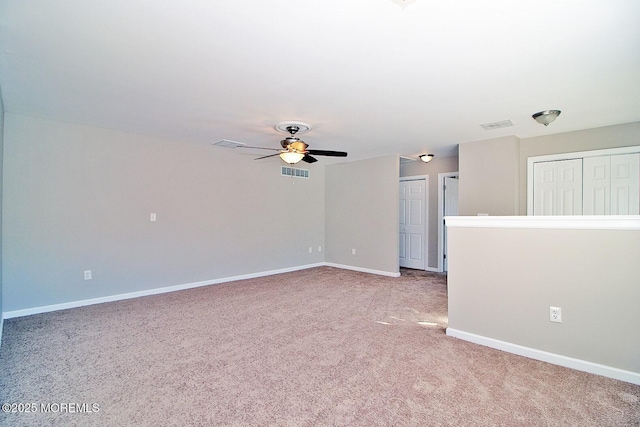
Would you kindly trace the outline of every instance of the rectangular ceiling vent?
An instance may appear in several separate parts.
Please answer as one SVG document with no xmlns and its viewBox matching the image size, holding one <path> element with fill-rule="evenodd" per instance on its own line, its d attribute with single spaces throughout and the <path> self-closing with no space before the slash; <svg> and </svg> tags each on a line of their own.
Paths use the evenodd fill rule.
<svg viewBox="0 0 640 427">
<path fill-rule="evenodd" d="M 505 120 L 489 123 L 481 124 L 482 128 L 485 130 L 491 130 L 501 128 L 514 126 L 514 124 L 511 119 L 507 119 Z"/>
<path fill-rule="evenodd" d="M 294 168 L 292 167 L 282 166 L 281 169 L 281 175 L 284 176 L 290 176 L 296 178 L 304 178 L 308 179 L 309 177 L 309 170 L 303 169 Z"/>
<path fill-rule="evenodd" d="M 211 144 L 219 147 L 230 148 L 236 148 L 241 147 L 247 145 L 244 143 L 239 142 L 223 139 L 213 144 Z"/>
</svg>

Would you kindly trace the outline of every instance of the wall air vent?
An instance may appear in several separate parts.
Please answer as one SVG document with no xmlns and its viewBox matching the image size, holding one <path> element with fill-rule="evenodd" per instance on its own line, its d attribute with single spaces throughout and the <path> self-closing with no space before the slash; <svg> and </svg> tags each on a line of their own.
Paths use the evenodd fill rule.
<svg viewBox="0 0 640 427">
<path fill-rule="evenodd" d="M 296 178 L 304 178 L 308 179 L 310 175 L 309 174 L 309 170 L 290 167 L 286 166 L 282 166 L 281 169 L 281 175 L 284 176 L 290 176 Z"/>
<path fill-rule="evenodd" d="M 501 128 L 514 126 L 514 124 L 511 119 L 508 119 L 504 120 L 495 122 L 482 124 L 480 125 L 483 129 L 487 130 L 491 130 Z"/>
</svg>

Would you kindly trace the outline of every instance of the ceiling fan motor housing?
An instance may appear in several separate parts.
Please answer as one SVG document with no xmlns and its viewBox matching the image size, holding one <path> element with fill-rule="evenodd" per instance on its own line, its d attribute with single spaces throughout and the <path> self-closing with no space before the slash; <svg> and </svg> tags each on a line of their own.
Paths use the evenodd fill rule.
<svg viewBox="0 0 640 427">
<path fill-rule="evenodd" d="M 306 152 L 308 145 L 299 139 L 299 138 L 291 136 L 293 137 L 288 137 L 281 141 L 281 145 L 284 149 L 298 152 L 302 153 Z"/>
</svg>

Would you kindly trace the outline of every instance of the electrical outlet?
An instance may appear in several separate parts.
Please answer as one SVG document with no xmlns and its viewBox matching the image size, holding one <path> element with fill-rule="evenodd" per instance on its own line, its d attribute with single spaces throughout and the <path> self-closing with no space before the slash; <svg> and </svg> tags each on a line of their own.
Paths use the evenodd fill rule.
<svg viewBox="0 0 640 427">
<path fill-rule="evenodd" d="M 85 271 L 84 272 L 84 280 L 91 280 L 92 278 L 92 272 L 91 270 L 87 270 Z"/>
<path fill-rule="evenodd" d="M 354 255 L 356 254 L 356 250 L 354 247 L 351 252 L 353 256 Z"/>
<path fill-rule="evenodd" d="M 321 252 L 322 250 L 322 246 L 318 246 L 318 252 Z"/>
<path fill-rule="evenodd" d="M 550 306 L 550 321 L 553 322 L 562 323 L 561 307 L 556 307 Z"/>
<path fill-rule="evenodd" d="M 150 222 L 155 222 L 157 219 L 157 217 L 156 213 L 150 213 Z"/>
<path fill-rule="evenodd" d="M 313 249 L 312 251 L 312 247 L 309 247 L 308 250 L 309 253 L 312 253 Z"/>
</svg>

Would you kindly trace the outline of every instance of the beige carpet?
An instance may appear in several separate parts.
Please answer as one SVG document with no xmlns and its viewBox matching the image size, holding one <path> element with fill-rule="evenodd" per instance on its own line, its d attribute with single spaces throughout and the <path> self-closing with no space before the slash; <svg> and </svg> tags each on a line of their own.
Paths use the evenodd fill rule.
<svg viewBox="0 0 640 427">
<path fill-rule="evenodd" d="M 10 426 L 58 425 L 63 426 L 434 426 L 604 426 L 640 425 L 640 387 L 516 356 L 446 336 L 446 280 L 442 275 L 406 271 L 397 279 L 324 267 L 315 269 L 82 308 L 7 320 L 0 354 L 0 403 L 33 403 L 32 413 L 0 413 L 0 424 Z"/>
</svg>

